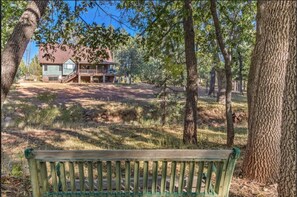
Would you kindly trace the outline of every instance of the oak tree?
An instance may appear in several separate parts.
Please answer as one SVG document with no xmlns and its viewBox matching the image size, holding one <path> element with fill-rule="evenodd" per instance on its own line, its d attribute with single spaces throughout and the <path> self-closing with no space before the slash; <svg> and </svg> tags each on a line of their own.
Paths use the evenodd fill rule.
<svg viewBox="0 0 297 197">
<path fill-rule="evenodd" d="M 285 73 L 288 57 L 289 37 L 290 33 L 289 26 L 292 2 L 288 1 L 266 1 L 262 0 L 257 2 L 257 23 L 256 44 L 254 49 L 250 68 L 248 86 L 248 111 L 249 115 L 248 122 L 248 140 L 246 152 L 242 168 L 245 177 L 254 180 L 265 183 L 276 182 L 278 175 L 280 160 L 280 138 L 281 134 L 282 104 L 282 95 L 285 84 Z"/>
</svg>

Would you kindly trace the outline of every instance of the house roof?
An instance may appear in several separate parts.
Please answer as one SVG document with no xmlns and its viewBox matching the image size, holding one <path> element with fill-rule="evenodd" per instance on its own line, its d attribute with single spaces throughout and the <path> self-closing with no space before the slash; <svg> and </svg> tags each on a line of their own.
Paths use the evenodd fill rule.
<svg viewBox="0 0 297 197">
<path fill-rule="evenodd" d="M 75 60 L 78 56 L 81 60 L 77 62 L 80 64 L 91 64 L 91 63 L 87 56 L 88 56 L 88 52 L 89 48 L 85 47 L 84 47 L 80 49 L 78 54 L 74 55 L 74 50 L 68 46 L 66 45 L 59 45 L 55 44 L 57 45 L 41 45 L 39 48 L 39 52 L 38 57 L 40 64 L 62 64 L 68 60 L 70 59 Z M 98 60 L 99 60 L 103 61 L 99 64 L 116 64 L 112 59 L 111 52 L 109 49 L 105 49 L 109 57 L 108 59 L 103 59 L 99 57 Z M 47 47 L 47 51 L 45 50 Z"/>
</svg>

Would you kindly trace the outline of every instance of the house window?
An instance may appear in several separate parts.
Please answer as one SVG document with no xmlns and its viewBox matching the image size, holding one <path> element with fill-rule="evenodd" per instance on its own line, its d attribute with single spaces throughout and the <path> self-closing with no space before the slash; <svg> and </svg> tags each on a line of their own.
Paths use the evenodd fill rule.
<svg viewBox="0 0 297 197">
<path fill-rule="evenodd" d="M 48 69 L 47 65 L 44 65 L 44 71 L 47 71 Z"/>
<path fill-rule="evenodd" d="M 62 66 L 59 66 L 59 71 L 62 71 Z"/>
<path fill-rule="evenodd" d="M 73 69 L 74 67 L 74 65 L 72 64 L 66 64 L 65 67 L 67 69 Z"/>
<path fill-rule="evenodd" d="M 49 77 L 49 81 L 58 81 L 58 77 Z"/>
</svg>

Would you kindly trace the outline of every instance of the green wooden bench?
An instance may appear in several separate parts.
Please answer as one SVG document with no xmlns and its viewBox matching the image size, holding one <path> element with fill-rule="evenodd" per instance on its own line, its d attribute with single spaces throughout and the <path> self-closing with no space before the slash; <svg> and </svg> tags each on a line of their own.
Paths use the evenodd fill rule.
<svg viewBox="0 0 297 197">
<path fill-rule="evenodd" d="M 218 196 L 223 197 L 228 196 L 230 184 L 236 161 L 240 153 L 239 149 L 235 148 L 232 150 L 146 150 L 79 150 L 75 151 L 53 150 L 41 150 L 25 149 L 25 155 L 28 160 L 33 197 L 50 196 L 154 196 Z"/>
</svg>

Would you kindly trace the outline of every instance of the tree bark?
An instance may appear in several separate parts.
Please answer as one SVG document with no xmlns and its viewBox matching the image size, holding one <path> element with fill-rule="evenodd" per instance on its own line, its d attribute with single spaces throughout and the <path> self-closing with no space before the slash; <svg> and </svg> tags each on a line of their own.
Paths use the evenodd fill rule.
<svg viewBox="0 0 297 197">
<path fill-rule="evenodd" d="M 210 73 L 210 85 L 208 93 L 208 96 L 212 96 L 210 95 L 214 94 L 215 88 L 215 80 L 216 76 L 215 67 L 213 67 Z"/>
<path fill-rule="evenodd" d="M 297 128 L 297 117 L 296 113 L 297 105 L 297 52 L 296 28 L 297 18 L 296 20 L 297 12 L 297 1 L 292 1 L 290 8 L 291 8 L 290 15 L 290 21 L 289 50 L 289 57 L 285 79 L 285 86 L 283 100 L 282 121 L 281 132 L 281 141 L 280 145 L 281 155 L 280 176 L 278 184 L 278 195 L 281 197 L 293 197 L 297 196 L 297 176 L 296 159 L 297 152 L 296 148 L 297 136 L 296 132 Z"/>
<path fill-rule="evenodd" d="M 217 102 L 223 104 L 226 102 L 226 78 L 225 74 L 224 69 L 218 68 L 217 71 L 218 90 L 217 93 Z"/>
<path fill-rule="evenodd" d="M 184 143 L 197 144 L 197 109 L 198 85 L 197 62 L 195 52 L 195 36 L 193 27 L 192 8 L 191 0 L 185 0 L 184 3 L 185 16 L 183 18 L 183 22 L 185 46 L 186 67 L 187 73 L 186 101 L 185 112 L 184 124 L 183 141 Z"/>
<path fill-rule="evenodd" d="M 216 0 L 211 0 L 211 5 L 210 7 L 213 18 L 216 33 L 216 37 L 221 51 L 223 55 L 225 63 L 224 62 L 225 67 L 226 83 L 226 91 L 225 95 L 226 95 L 225 105 L 226 111 L 227 131 L 227 146 L 232 146 L 234 143 L 234 128 L 232 116 L 232 81 L 231 60 L 231 54 L 232 53 L 228 52 L 222 37 L 220 24 L 219 21 L 217 14 L 216 4 Z"/>
<path fill-rule="evenodd" d="M 272 183 L 276 181 L 278 177 L 278 172 L 280 160 L 280 144 L 281 126 L 282 94 L 284 89 L 285 79 L 285 70 L 288 57 L 288 43 L 289 25 L 288 21 L 289 13 L 289 9 L 291 5 L 290 1 L 266 1 L 262 0 L 257 2 L 257 23 L 256 44 L 253 52 L 248 82 L 248 108 L 249 112 L 248 129 L 248 140 L 246 152 L 242 168 L 244 176 L 249 179 L 264 183 Z"/>
<path fill-rule="evenodd" d="M 243 75 L 242 77 L 243 64 L 242 57 L 240 51 L 238 51 L 239 63 L 239 70 L 238 74 L 239 84 L 239 91 L 243 96 Z"/>
<path fill-rule="evenodd" d="M 32 0 L 28 5 L 14 29 L 13 32 L 8 40 L 6 45 L 3 50 L 1 56 L 1 106 L 2 106 L 6 98 L 14 79 L 20 63 L 26 48 L 34 32 L 37 27 L 38 22 L 45 12 L 49 0 L 42 0 L 44 1 L 36 0 Z"/>
</svg>

